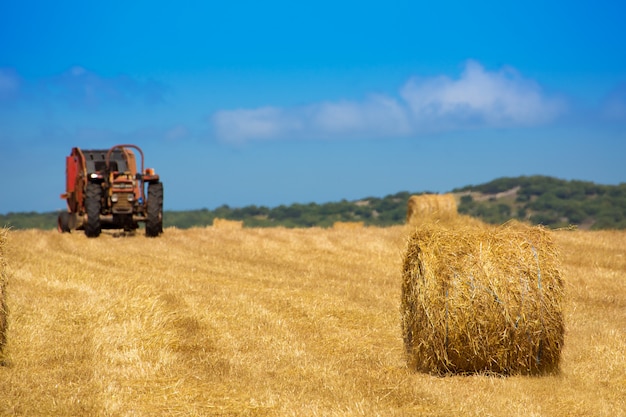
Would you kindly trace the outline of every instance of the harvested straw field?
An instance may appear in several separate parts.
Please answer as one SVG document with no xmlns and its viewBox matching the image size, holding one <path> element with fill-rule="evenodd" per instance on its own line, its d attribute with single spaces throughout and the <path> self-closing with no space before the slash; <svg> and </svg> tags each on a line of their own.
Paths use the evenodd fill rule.
<svg viewBox="0 0 626 417">
<path fill-rule="evenodd" d="M 364 227 L 364 222 L 360 221 L 356 222 L 347 222 L 337 221 L 333 223 L 333 228 L 336 229 L 359 229 Z"/>
<path fill-rule="evenodd" d="M 218 218 L 214 218 L 212 224 L 213 227 L 221 228 L 238 229 L 243 227 L 243 221 L 235 220 L 231 220 Z"/>
<path fill-rule="evenodd" d="M 434 219 L 448 219 L 456 217 L 457 213 L 457 203 L 453 194 L 422 194 L 420 195 L 414 195 L 409 198 L 407 205 L 407 213 L 406 222 L 409 224 L 418 224 L 425 221 L 430 221 Z"/>
<path fill-rule="evenodd" d="M 543 228 L 514 223 L 497 227 L 453 222 L 449 223 L 426 223 L 416 229 L 409 239 L 403 265 L 402 302 L 401 306 L 404 342 L 410 367 L 434 374 L 492 372 L 500 374 L 537 374 L 557 371 L 563 342 L 564 330 L 562 305 L 564 285 L 561 276 L 558 253 L 551 239 L 551 233 Z"/>
<path fill-rule="evenodd" d="M 6 293 L 7 279 L 5 269 L 6 271 L 6 258 L 4 253 L 5 251 L 8 230 L 3 227 L 0 231 L 0 364 L 4 363 L 3 354 L 3 349 L 6 342 L 6 336 L 8 321 L 8 313 L 6 301 Z"/>
<path fill-rule="evenodd" d="M 0 416 L 526 416 L 625 416 L 626 399 L 626 232 L 558 231 L 553 238 L 560 255 L 566 296 L 563 306 L 565 337 L 558 373 L 537 376 L 480 374 L 439 377 L 407 367 L 400 318 L 402 264 L 410 229 L 409 225 L 386 228 L 335 229 L 224 229 L 211 227 L 182 230 L 168 228 L 160 238 L 149 239 L 140 234 L 119 237 L 105 232 L 97 239 L 87 239 L 83 233 L 59 234 L 55 231 L 9 231 L 5 249 L 9 321 L 4 365 L 0 367 Z"/>
</svg>

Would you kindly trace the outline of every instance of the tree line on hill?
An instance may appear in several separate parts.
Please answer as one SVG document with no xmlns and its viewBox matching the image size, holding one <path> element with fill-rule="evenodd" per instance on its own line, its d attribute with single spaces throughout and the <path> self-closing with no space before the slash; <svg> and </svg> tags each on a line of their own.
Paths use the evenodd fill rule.
<svg viewBox="0 0 626 417">
<path fill-rule="evenodd" d="M 553 228 L 576 226 L 586 229 L 626 229 L 626 183 L 615 185 L 603 185 L 577 180 L 570 181 L 544 176 L 502 177 L 481 185 L 473 185 L 451 190 L 459 198 L 458 211 L 492 224 L 500 224 L 512 219 L 516 219 Z M 380 198 L 369 197 L 354 201 L 342 200 L 338 202 L 282 205 L 272 208 L 254 205 L 238 208 L 223 205 L 213 210 L 164 211 L 164 227 L 191 228 L 211 225 L 214 218 L 243 221 L 245 227 L 330 227 L 336 222 L 362 222 L 367 226 L 389 226 L 405 223 L 408 199 L 411 195 L 420 194 L 403 191 Z M 58 212 L 43 213 L 29 212 L 0 215 L 0 225 L 17 229 L 55 229 Z"/>
<path fill-rule="evenodd" d="M 482 185 L 466 187 L 452 191 L 460 194 L 459 212 L 480 218 L 489 223 L 501 223 L 512 218 L 527 221 L 533 224 L 540 224 L 553 228 L 567 227 L 572 225 L 587 229 L 626 229 L 626 183 L 615 185 L 600 185 L 590 182 L 575 180 L 569 181 L 543 176 L 528 176 L 530 177 L 501 178 Z M 474 198 L 472 193 L 480 193 L 483 199 Z M 511 190 L 516 190 L 509 195 L 499 196 Z"/>
</svg>

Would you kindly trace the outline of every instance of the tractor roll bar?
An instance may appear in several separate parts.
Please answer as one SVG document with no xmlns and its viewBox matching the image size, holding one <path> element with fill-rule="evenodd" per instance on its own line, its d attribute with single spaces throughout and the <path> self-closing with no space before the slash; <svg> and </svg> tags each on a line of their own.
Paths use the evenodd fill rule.
<svg viewBox="0 0 626 417">
<path fill-rule="evenodd" d="M 143 174 L 144 172 L 144 156 L 142 150 L 138 146 L 131 144 L 123 144 L 119 145 L 116 145 L 110 148 L 107 153 L 106 155 L 105 162 L 107 171 L 109 171 L 110 167 L 110 155 L 112 154 L 113 150 L 118 148 L 122 149 L 128 147 L 136 149 L 140 154 L 141 156 L 141 169 L 140 173 Z"/>
</svg>

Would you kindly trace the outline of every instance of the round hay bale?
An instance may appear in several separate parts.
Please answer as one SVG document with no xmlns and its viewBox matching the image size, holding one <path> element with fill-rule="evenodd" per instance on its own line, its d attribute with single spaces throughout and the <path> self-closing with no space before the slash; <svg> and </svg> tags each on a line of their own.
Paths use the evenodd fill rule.
<svg viewBox="0 0 626 417">
<path fill-rule="evenodd" d="M 401 315 L 403 337 L 409 366 L 419 371 L 435 374 L 477 373 L 518 374 L 539 374 L 557 370 L 564 338 L 564 328 L 562 306 L 564 287 L 559 268 L 558 255 L 548 230 L 516 223 L 496 227 L 475 223 L 457 224 L 428 223 L 417 228 L 409 238 L 403 264 Z"/>
<path fill-rule="evenodd" d="M 6 299 L 6 287 L 7 283 L 6 268 L 5 249 L 7 237 L 7 229 L 0 229 L 0 353 L 1 353 L 6 342 L 7 338 L 6 334 L 8 321 L 8 313 Z"/>
<path fill-rule="evenodd" d="M 457 205 L 455 197 L 451 194 L 422 194 L 420 195 L 414 195 L 409 198 L 407 205 L 407 214 L 406 221 L 410 224 L 414 224 L 435 218 L 440 219 L 445 219 L 457 216 Z"/>
</svg>

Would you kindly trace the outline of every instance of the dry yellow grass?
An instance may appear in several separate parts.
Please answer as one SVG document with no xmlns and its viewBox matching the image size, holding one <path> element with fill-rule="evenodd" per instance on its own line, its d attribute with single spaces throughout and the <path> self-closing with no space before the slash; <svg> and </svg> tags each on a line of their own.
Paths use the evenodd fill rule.
<svg viewBox="0 0 626 417">
<path fill-rule="evenodd" d="M 6 301 L 6 293 L 7 279 L 5 270 L 6 268 L 6 258 L 4 253 L 7 242 L 8 229 L 2 228 L 0 230 L 0 365 L 4 363 L 3 351 L 6 340 L 6 336 L 8 320 L 8 311 Z"/>
<path fill-rule="evenodd" d="M 243 221 L 233 220 L 224 219 L 218 218 L 214 218 L 212 224 L 213 227 L 222 228 L 234 229 L 238 229 L 243 227 Z"/>
<path fill-rule="evenodd" d="M 360 221 L 356 222 L 347 222 L 337 221 L 333 223 L 333 228 L 336 229 L 359 229 L 364 227 L 364 222 Z"/>
<path fill-rule="evenodd" d="M 408 227 L 345 229 L 224 229 L 209 227 L 187 230 L 167 229 L 162 237 L 150 240 L 141 235 L 118 237 L 105 232 L 99 239 L 88 239 L 81 233 L 63 235 L 50 231 L 10 231 L 6 249 L 10 322 L 5 353 L 9 365 L 0 366 L 0 415 L 35 416 L 228 416 L 243 415 L 266 416 L 621 416 L 626 408 L 626 232 L 558 232 L 555 239 L 563 258 L 563 275 L 566 283 L 565 340 L 560 374 L 541 377 L 431 376 L 407 369 L 400 326 L 401 265 Z"/>
</svg>

